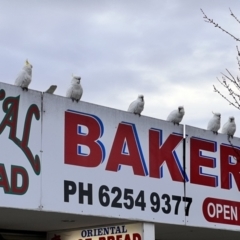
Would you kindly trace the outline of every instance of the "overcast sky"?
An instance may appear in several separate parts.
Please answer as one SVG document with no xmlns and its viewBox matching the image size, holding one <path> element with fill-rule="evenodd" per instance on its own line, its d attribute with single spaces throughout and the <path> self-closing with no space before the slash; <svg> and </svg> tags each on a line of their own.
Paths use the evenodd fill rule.
<svg viewBox="0 0 240 240">
<path fill-rule="evenodd" d="M 236 41 L 204 21 L 200 8 L 223 27 L 240 37 L 240 25 L 230 16 L 229 7 L 240 19 L 240 0 L 234 0 L 150 0 L 146 1 L 112 0 L 54 0 L 50 1 L 40 0 L 0 0 L 0 81 L 13 84 L 26 59 L 33 65 L 33 79 L 29 88 L 41 91 L 45 91 L 52 83 L 57 85 L 56 95 L 64 96 L 71 80 L 72 73 L 82 77 L 81 81 L 84 91 L 82 100 L 88 102 L 122 110 L 126 110 L 131 102 L 136 99 L 138 94 L 144 94 L 145 100 L 144 115 L 165 120 L 169 112 L 183 104 L 186 112 L 182 123 L 205 129 L 213 111 L 222 113 L 222 126 L 231 115 L 235 116 L 238 129 L 236 136 L 240 137 L 240 112 L 231 106 L 217 94 L 213 92 L 213 83 L 222 91 L 224 90 L 217 81 L 216 77 L 220 77 L 227 67 L 235 76 L 239 73 L 236 58 Z"/>
</svg>

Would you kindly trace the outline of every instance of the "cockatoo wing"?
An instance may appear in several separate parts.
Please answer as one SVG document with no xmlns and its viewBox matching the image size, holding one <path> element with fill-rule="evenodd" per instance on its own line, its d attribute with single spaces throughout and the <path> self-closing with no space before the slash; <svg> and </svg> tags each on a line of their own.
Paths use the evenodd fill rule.
<svg viewBox="0 0 240 240">
<path fill-rule="evenodd" d="M 207 129 L 208 130 L 212 130 L 210 131 L 217 132 L 220 128 L 220 120 L 214 117 L 211 119 L 210 120 L 208 124 Z"/>
<path fill-rule="evenodd" d="M 207 130 L 213 130 L 215 123 L 213 122 L 215 122 L 213 118 L 209 120 L 211 121 L 208 122 Z"/>
<path fill-rule="evenodd" d="M 174 121 L 176 117 L 176 110 L 174 110 L 168 115 L 167 120 L 168 121 Z"/>
<path fill-rule="evenodd" d="M 71 98 L 73 89 L 73 87 L 72 86 L 68 88 L 66 93 L 66 97 Z"/>
<path fill-rule="evenodd" d="M 229 132 L 228 134 L 233 136 L 236 131 L 236 124 L 235 123 L 230 127 Z"/>
<path fill-rule="evenodd" d="M 224 134 L 228 134 L 228 132 L 229 122 L 227 122 L 223 125 L 222 130 L 223 135 Z"/>
<path fill-rule="evenodd" d="M 129 105 L 128 112 L 130 112 L 134 113 L 135 110 L 137 106 L 137 101 L 136 100 L 134 101 Z"/>
<path fill-rule="evenodd" d="M 236 126 L 235 122 L 226 122 L 222 128 L 222 133 L 225 134 L 231 135 L 233 136 L 236 130 Z"/>
<path fill-rule="evenodd" d="M 16 80 L 15 81 L 15 85 L 17 86 L 24 87 L 28 87 L 31 81 L 31 77 L 26 71 L 22 71 L 18 76 Z"/>
</svg>

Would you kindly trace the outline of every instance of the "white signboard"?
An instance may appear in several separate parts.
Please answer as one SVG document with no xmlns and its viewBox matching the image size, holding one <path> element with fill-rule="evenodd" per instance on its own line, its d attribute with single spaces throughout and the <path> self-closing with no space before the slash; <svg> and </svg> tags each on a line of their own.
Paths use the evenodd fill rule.
<svg viewBox="0 0 240 240">
<path fill-rule="evenodd" d="M 183 125 L 177 126 L 172 123 L 143 116 L 139 116 L 125 111 L 121 111 L 83 102 L 74 102 L 70 99 L 62 97 L 44 94 L 43 99 L 43 150 L 43 191 L 42 204 L 45 211 L 53 211 L 80 214 L 142 220 L 147 221 L 181 224 L 185 224 L 185 213 L 184 209 L 186 201 L 191 204 L 190 200 L 184 198 L 184 181 L 185 177 L 183 169 Z"/>
<path fill-rule="evenodd" d="M 134 223 L 136 224 L 132 224 L 124 225 L 126 224 L 109 226 L 100 227 L 70 231 L 60 232 L 49 232 L 48 235 L 47 239 L 50 240 L 144 240 L 143 237 L 143 224 L 141 223 Z M 149 240 L 151 239 L 150 237 Z"/>
<path fill-rule="evenodd" d="M 0 83 L 0 206 L 9 207 L 31 209 L 38 209 L 40 205 L 40 185 L 41 163 L 41 109 L 41 93 L 34 91 L 24 91 L 19 87 L 9 85 Z"/>
<path fill-rule="evenodd" d="M 83 102 L 73 102 L 68 98 L 32 91 L 24 91 L 18 87 L 0 83 L 0 206 L 27 209 L 36 209 L 49 211 L 137 220 L 149 222 L 167 223 L 225 229 L 240 230 L 240 138 L 230 138 L 226 135 L 214 134 L 210 131 L 187 126 L 185 130 L 186 136 L 185 147 L 183 137 L 183 126 L 160 120 L 113 109 Z"/>
<path fill-rule="evenodd" d="M 216 228 L 240 230 L 240 146 L 240 138 L 230 138 L 226 135 L 220 134 L 216 135 L 209 131 L 204 130 L 188 126 L 186 126 L 186 132 L 187 136 L 186 143 L 186 170 L 189 180 L 186 184 L 186 197 L 192 198 L 192 203 L 191 210 L 186 220 L 186 225 Z"/>
</svg>

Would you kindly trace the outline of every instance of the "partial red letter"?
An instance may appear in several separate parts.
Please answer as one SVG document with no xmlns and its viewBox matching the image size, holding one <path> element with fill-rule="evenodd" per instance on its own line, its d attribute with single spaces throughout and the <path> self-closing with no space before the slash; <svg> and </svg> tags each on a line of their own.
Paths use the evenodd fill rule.
<svg viewBox="0 0 240 240">
<path fill-rule="evenodd" d="M 74 165 L 86 167 L 96 167 L 104 160 L 105 156 L 105 149 L 103 144 L 98 140 L 103 134 L 103 126 L 102 122 L 99 118 L 94 115 L 78 112 L 70 111 L 65 112 L 65 164 L 69 164 Z M 87 128 L 86 132 L 82 131 L 83 127 Z M 83 148 L 85 147 L 85 153 Z M 86 148 L 88 150 L 86 153 Z"/>
<path fill-rule="evenodd" d="M 240 190 L 240 165 L 239 161 L 240 157 L 240 151 L 239 147 L 237 147 L 230 145 L 223 144 L 221 145 L 220 145 L 221 165 L 221 187 L 224 189 L 231 189 L 232 187 L 232 179 L 234 178 L 237 185 L 239 192 Z M 234 156 L 235 160 L 234 162 L 232 157 Z"/>
<path fill-rule="evenodd" d="M 212 152 L 216 152 L 217 148 L 216 142 L 198 138 L 192 137 L 190 140 L 190 178 L 191 183 L 208 186 L 213 187 L 217 187 L 218 185 L 218 176 L 213 175 L 209 174 L 203 172 L 202 167 L 215 168 L 216 166 L 216 158 L 205 156 L 202 153 L 203 150 Z"/>
<path fill-rule="evenodd" d="M 156 129 L 150 129 L 149 132 L 149 173 L 150 177 L 157 178 L 162 178 L 163 176 L 163 166 L 165 162 L 167 166 L 173 180 L 176 181 L 182 182 L 184 181 L 184 177 L 185 177 L 187 181 L 187 178 L 176 153 L 174 150 L 177 146 L 183 139 L 184 138 L 180 135 L 172 134 L 168 137 L 164 143 L 162 143 L 162 130 Z"/>
<path fill-rule="evenodd" d="M 123 122 L 119 124 L 115 137 L 106 168 L 106 170 L 113 171 L 117 171 L 120 169 L 121 165 L 126 165 L 131 166 L 135 175 L 139 175 L 144 176 L 148 174 L 145 162 L 141 148 L 136 129 L 135 124 Z"/>
</svg>

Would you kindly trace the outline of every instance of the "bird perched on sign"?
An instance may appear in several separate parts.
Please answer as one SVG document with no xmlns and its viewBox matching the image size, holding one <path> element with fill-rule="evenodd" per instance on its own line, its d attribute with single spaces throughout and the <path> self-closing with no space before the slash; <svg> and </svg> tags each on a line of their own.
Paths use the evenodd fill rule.
<svg viewBox="0 0 240 240">
<path fill-rule="evenodd" d="M 46 93 L 53 94 L 57 87 L 57 85 L 52 85 L 44 92 Z"/>
<path fill-rule="evenodd" d="M 222 132 L 223 134 L 227 134 L 230 139 L 230 137 L 233 138 L 233 136 L 236 130 L 236 126 L 235 119 L 234 117 L 229 117 L 229 120 L 224 124 L 222 128 Z"/>
<path fill-rule="evenodd" d="M 220 129 L 221 123 L 221 115 L 220 113 L 216 113 L 212 112 L 213 114 L 213 116 L 210 120 L 208 124 L 207 129 L 208 130 L 212 131 L 214 134 L 218 134 L 218 130 Z"/>
<path fill-rule="evenodd" d="M 168 114 L 167 121 L 173 122 L 174 124 L 175 126 L 175 124 L 179 125 L 179 124 L 182 120 L 185 113 L 184 108 L 183 106 L 179 106 L 177 110 L 173 110 L 169 115 Z"/>
<path fill-rule="evenodd" d="M 140 116 L 141 116 L 141 112 L 143 111 L 145 102 L 144 101 L 144 96 L 142 95 L 138 95 L 138 98 L 129 105 L 128 112 L 131 112 Z"/>
<path fill-rule="evenodd" d="M 28 91 L 28 87 L 31 82 L 32 78 L 32 68 L 33 66 L 27 61 L 29 60 L 26 60 L 25 65 L 22 70 L 19 74 L 15 81 L 14 85 L 21 87 L 23 90 L 24 92 L 24 90 Z"/>
<path fill-rule="evenodd" d="M 75 75 L 71 76 L 73 77 L 71 81 L 71 85 L 68 89 L 66 93 L 66 97 L 71 98 L 74 103 L 74 101 L 78 102 L 81 98 L 83 93 L 83 89 L 80 83 L 81 77 L 77 76 L 73 76 Z"/>
</svg>

